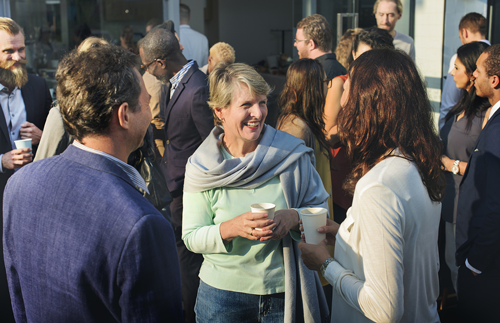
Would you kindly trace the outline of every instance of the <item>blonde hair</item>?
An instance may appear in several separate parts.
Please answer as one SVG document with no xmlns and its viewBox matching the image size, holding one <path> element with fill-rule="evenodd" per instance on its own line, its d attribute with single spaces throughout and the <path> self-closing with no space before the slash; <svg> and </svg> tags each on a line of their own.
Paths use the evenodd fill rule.
<svg viewBox="0 0 500 323">
<path fill-rule="evenodd" d="M 379 3 L 383 1 L 390 2 L 392 2 L 396 4 L 397 10 L 400 15 L 404 14 L 403 13 L 403 6 L 401 1 L 399 0 L 377 0 L 374 5 L 373 12 L 376 15 Z"/>
<path fill-rule="evenodd" d="M 224 42 L 219 42 L 215 44 L 210 48 L 210 56 L 214 59 L 219 62 L 223 62 L 225 64 L 233 64 L 235 61 L 235 53 L 234 48 L 230 45 Z"/>
<path fill-rule="evenodd" d="M 231 104 L 233 99 L 237 93 L 235 89 L 241 89 L 241 85 L 247 85 L 253 96 L 262 95 L 266 96 L 271 92 L 271 88 L 259 73 L 252 67 L 243 63 L 234 63 L 229 65 L 219 64 L 209 75 L 210 98 L 208 104 L 212 110 L 214 115 L 214 124 L 217 126 L 223 125 L 221 121 L 217 116 L 215 112 L 215 108 L 226 108 Z"/>
<path fill-rule="evenodd" d="M 100 38 L 92 36 L 87 38 L 78 46 L 78 51 L 80 52 L 87 51 L 89 48 L 94 47 L 98 47 L 102 45 L 109 45 L 109 42 L 101 38 Z"/>
<path fill-rule="evenodd" d="M 364 29 L 361 28 L 357 28 L 353 29 L 348 29 L 345 34 L 341 37 L 340 41 L 335 50 L 336 57 L 339 63 L 341 63 L 347 70 L 349 66 L 351 53 L 353 48 L 353 43 L 356 36 L 358 34 Z"/>
<path fill-rule="evenodd" d="M 20 33 L 21 32 L 24 36 L 24 32 L 22 28 L 15 21 L 10 18 L 4 17 L 0 17 L 0 31 L 4 31 L 13 36 L 14 36 Z"/>
</svg>

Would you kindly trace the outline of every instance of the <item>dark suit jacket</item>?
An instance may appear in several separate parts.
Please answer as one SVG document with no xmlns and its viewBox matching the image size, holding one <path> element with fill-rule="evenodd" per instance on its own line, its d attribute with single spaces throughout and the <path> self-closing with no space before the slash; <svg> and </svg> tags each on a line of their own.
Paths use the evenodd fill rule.
<svg viewBox="0 0 500 323">
<path fill-rule="evenodd" d="M 26 115 L 27 121 L 35 124 L 39 129 L 43 130 L 46 119 L 51 106 L 52 100 L 46 81 L 42 78 L 34 75 L 28 74 L 28 82 L 21 89 L 23 100 L 25 104 Z M 5 268 L 3 265 L 3 258 L 1 244 L 0 242 L 0 313 L 7 313 L 10 309 L 10 301 L 8 295 L 8 291 L 7 282 L 5 276 Z M 0 110 L 0 155 L 12 150 L 12 147 L 4 114 Z M 4 189 L 8 179 L 15 172 L 12 170 L 4 169 L 4 173 L 0 173 L 0 223 L 2 223 L 2 202 Z M 3 319 L 8 322 L 10 321 L 5 317 L 9 314 L 4 314 Z M 36 146 L 33 146 L 33 157 L 35 154 Z M 0 228 L 0 235 L 2 230 Z"/>
<path fill-rule="evenodd" d="M 207 76 L 199 70 L 198 66 L 195 61 L 192 66 L 184 76 L 170 99 L 170 88 L 167 94 L 167 102 L 165 110 L 165 140 L 166 138 L 165 150 L 161 165 L 170 192 L 182 190 L 184 181 L 185 167 L 188 159 L 194 152 L 214 127 L 213 114 L 207 103 L 209 96 L 209 91 L 207 81 Z"/>
<path fill-rule="evenodd" d="M 123 170 L 113 162 L 102 156 L 82 150 L 71 145 L 61 155 L 49 158 L 27 165 L 13 175 L 6 186 L 4 201 L 4 245 L 5 263 L 16 322 L 36 321 L 53 322 L 182 322 L 180 272 L 172 227 L 154 207 L 143 197 Z"/>
<path fill-rule="evenodd" d="M 457 247 L 456 258 L 457 265 L 464 265 L 466 258 L 474 268 L 483 271 L 500 271 L 500 265 L 500 143 L 500 110 L 497 110 L 483 129 L 470 156 L 469 162 L 460 186 L 456 230 L 456 243 Z"/>
<path fill-rule="evenodd" d="M 28 82 L 21 89 L 21 91 L 25 106 L 27 121 L 35 124 L 39 129 L 43 130 L 45 122 L 51 107 L 52 99 L 45 79 L 28 73 Z M 0 113 L 0 154 L 3 154 L 12 150 L 12 146 L 8 132 L 8 128 L 3 113 Z M 2 193 L 8 178 L 15 172 L 12 170 L 4 170 L 4 173 L 0 173 L 0 186 Z M 34 157 L 36 147 L 34 147 L 33 155 Z"/>
</svg>

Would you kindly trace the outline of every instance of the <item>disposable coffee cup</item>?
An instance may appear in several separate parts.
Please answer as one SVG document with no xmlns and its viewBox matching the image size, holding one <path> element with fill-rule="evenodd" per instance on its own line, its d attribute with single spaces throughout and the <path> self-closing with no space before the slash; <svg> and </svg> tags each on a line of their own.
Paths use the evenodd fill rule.
<svg viewBox="0 0 500 323">
<path fill-rule="evenodd" d="M 274 219 L 275 208 L 275 204 L 269 203 L 257 203 L 251 205 L 251 212 L 254 213 L 265 213 L 268 215 L 268 219 Z M 263 230 L 260 228 L 255 228 L 255 230 Z"/>
<path fill-rule="evenodd" d="M 326 238 L 326 233 L 320 233 L 316 230 L 320 227 L 326 226 L 327 222 L 327 209 L 323 208 L 305 208 L 300 211 L 304 230 L 305 239 L 306 243 L 316 245 Z"/>
<path fill-rule="evenodd" d="M 15 145 L 17 149 L 26 148 L 32 148 L 32 138 L 28 139 L 15 140 Z"/>
</svg>

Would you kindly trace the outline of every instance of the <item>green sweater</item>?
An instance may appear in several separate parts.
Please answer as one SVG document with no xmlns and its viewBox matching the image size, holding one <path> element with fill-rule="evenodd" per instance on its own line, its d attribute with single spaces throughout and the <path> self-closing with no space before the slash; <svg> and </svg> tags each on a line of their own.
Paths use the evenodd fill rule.
<svg viewBox="0 0 500 323">
<path fill-rule="evenodd" d="M 184 192 L 183 227 L 182 238 L 190 251 L 203 254 L 204 261 L 201 267 L 199 276 L 202 281 L 211 286 L 219 289 L 258 295 L 264 295 L 285 292 L 283 259 L 283 252 L 281 241 L 272 240 L 264 242 L 249 240 L 238 236 L 225 245 L 220 234 L 220 224 L 246 212 L 250 211 L 250 205 L 255 203 L 270 202 L 276 204 L 276 210 L 287 209 L 286 202 L 279 177 L 277 176 L 255 189 L 227 188 L 218 188 L 196 193 Z M 300 239 L 300 233 L 289 231 L 295 239 Z M 221 149 L 225 159 L 231 158 L 225 150 Z"/>
</svg>

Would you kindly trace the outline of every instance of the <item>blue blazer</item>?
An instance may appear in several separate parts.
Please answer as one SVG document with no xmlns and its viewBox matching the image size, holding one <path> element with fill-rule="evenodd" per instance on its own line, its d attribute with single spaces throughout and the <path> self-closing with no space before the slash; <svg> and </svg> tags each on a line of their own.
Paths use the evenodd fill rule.
<svg viewBox="0 0 500 323">
<path fill-rule="evenodd" d="M 126 174 L 118 165 L 102 156 L 82 150 L 71 145 L 61 155 L 38 161 L 24 167 L 13 175 L 6 186 L 4 200 L 4 254 L 10 293 L 16 322 L 183 322 L 181 298 L 180 272 L 172 227 L 154 207 L 139 192 Z"/>
<path fill-rule="evenodd" d="M 466 258 L 474 268 L 481 271 L 500 270 L 500 135 L 500 110 L 497 110 L 480 134 L 471 155 L 460 186 L 456 230 L 456 265 L 465 265 Z"/>
<path fill-rule="evenodd" d="M 200 71 L 196 62 L 194 63 L 184 76 L 170 99 L 170 88 L 169 88 L 165 110 L 165 150 L 161 165 L 170 192 L 183 189 L 185 167 L 188 159 L 208 135 L 214 127 L 213 114 L 207 103 L 209 96 L 209 90 L 207 82 L 207 77 L 204 73 Z"/>
</svg>

